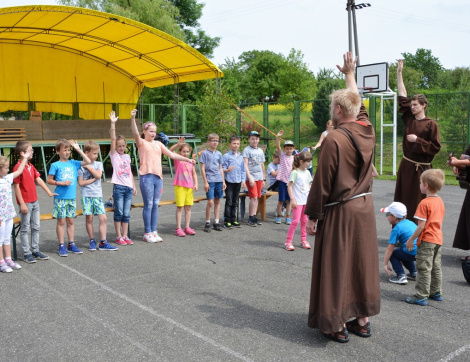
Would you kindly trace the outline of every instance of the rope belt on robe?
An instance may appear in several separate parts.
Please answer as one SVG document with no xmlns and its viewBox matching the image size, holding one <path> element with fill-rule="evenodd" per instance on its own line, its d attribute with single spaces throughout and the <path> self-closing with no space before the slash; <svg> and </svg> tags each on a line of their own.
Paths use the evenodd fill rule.
<svg viewBox="0 0 470 362">
<path fill-rule="evenodd" d="M 422 165 L 429 166 L 432 164 L 430 163 L 418 162 L 410 159 L 404 156 L 403 155 L 403 159 L 404 159 L 410 162 L 415 164 L 416 168 L 416 171 L 418 171 L 418 168 Z"/>
<path fill-rule="evenodd" d="M 333 202 L 325 205 L 325 207 L 327 207 L 342 203 L 358 198 L 364 196 L 369 195 L 372 193 L 370 192 L 366 192 L 368 193 L 363 193 L 353 196 L 350 198 L 346 200 L 342 201 Z"/>
</svg>

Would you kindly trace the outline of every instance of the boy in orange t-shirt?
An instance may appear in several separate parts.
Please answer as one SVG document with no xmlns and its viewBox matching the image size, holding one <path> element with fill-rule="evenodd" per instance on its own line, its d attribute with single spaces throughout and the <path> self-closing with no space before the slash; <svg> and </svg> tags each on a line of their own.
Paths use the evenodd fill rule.
<svg viewBox="0 0 470 362">
<path fill-rule="evenodd" d="M 418 237 L 417 243 L 418 247 L 416 259 L 416 265 L 418 272 L 417 279 L 417 283 L 415 287 L 415 295 L 405 299 L 407 303 L 424 306 L 428 304 L 428 297 L 436 301 L 442 301 L 442 289 L 441 250 L 443 240 L 442 225 L 445 212 L 444 203 L 437 193 L 442 187 L 445 181 L 445 176 L 443 171 L 439 169 L 429 169 L 422 173 L 420 180 L 420 191 L 427 196 L 420 202 L 414 216 L 418 221 L 418 227 L 406 243 L 407 250 L 413 249 L 413 240 Z"/>
</svg>

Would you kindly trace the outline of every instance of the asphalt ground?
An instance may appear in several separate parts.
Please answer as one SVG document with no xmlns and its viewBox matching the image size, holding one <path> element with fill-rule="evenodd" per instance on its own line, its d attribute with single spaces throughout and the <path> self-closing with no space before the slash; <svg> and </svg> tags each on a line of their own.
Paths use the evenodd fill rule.
<svg viewBox="0 0 470 362">
<path fill-rule="evenodd" d="M 326 339 L 319 331 L 308 328 L 307 319 L 313 250 L 299 249 L 300 236 L 297 230 L 295 242 L 296 250 L 288 253 L 282 246 L 289 226 L 273 224 L 276 197 L 268 199 L 268 220 L 256 228 L 243 224 L 243 228 L 203 233 L 205 203 L 195 204 L 192 210 L 192 226 L 196 228 L 197 235 L 180 238 L 173 235 L 175 227 L 175 205 L 160 207 L 159 232 L 165 241 L 157 244 L 148 244 L 141 241 L 143 232 L 142 209 L 134 209 L 131 213 L 131 229 L 135 245 L 121 247 L 115 252 L 89 251 L 84 217 L 75 218 L 76 244 L 85 251 L 82 255 L 57 256 L 56 221 L 46 221 L 41 224 L 41 251 L 49 255 L 51 259 L 33 264 L 22 263 L 22 250 L 17 247 L 22 270 L 0 274 L 0 349 L 3 361 L 328 361 L 468 361 L 470 352 L 469 326 L 470 322 L 469 286 L 463 278 L 460 257 L 470 253 L 451 248 L 458 217 L 465 191 L 453 186 L 445 186 L 440 194 L 446 205 L 442 258 L 444 300 L 440 302 L 430 301 L 427 307 L 409 305 L 404 302 L 405 297 L 414 293 L 414 281 L 402 286 L 390 283 L 384 270 L 380 267 L 382 302 L 381 313 L 371 318 L 372 338 L 362 338 L 352 335 L 348 344 L 340 344 Z M 373 192 L 377 221 L 377 231 L 381 266 L 391 227 L 379 209 L 392 201 L 395 183 L 391 181 L 375 180 Z M 162 200 L 174 198 L 171 176 L 165 173 Z M 52 212 L 52 201 L 39 189 L 42 213 Z M 108 240 L 114 239 L 113 215 L 108 213 Z M 105 199 L 111 194 L 112 186 L 108 181 L 103 187 Z M 141 202 L 140 191 L 134 202 Z M 308 236 L 312 246 L 315 238 Z"/>
</svg>

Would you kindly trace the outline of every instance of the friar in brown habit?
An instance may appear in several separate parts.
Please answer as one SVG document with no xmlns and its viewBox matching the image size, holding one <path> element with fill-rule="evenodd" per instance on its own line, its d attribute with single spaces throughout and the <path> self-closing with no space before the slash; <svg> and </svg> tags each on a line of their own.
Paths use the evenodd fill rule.
<svg viewBox="0 0 470 362">
<path fill-rule="evenodd" d="M 351 53 L 345 53 L 344 58 L 344 66 L 336 66 L 345 76 L 347 89 L 337 90 L 330 95 L 331 103 L 331 118 L 336 129 L 330 132 L 323 143 L 314 179 L 308 199 L 305 212 L 308 216 L 307 230 L 309 234 L 316 235 L 314 249 L 310 303 L 308 325 L 312 328 L 318 328 L 327 337 L 342 343 L 349 341 L 348 330 L 365 338 L 371 335 L 369 317 L 378 314 L 380 310 L 380 288 L 375 214 L 372 196 L 373 151 L 375 142 L 375 134 L 359 94 L 354 75 L 356 59 L 353 59 Z"/>
<path fill-rule="evenodd" d="M 399 108 L 405 127 L 403 139 L 403 158 L 400 164 L 397 176 L 397 181 L 395 190 L 394 201 L 403 203 L 407 208 L 408 218 L 416 223 L 418 221 L 414 217 L 419 202 L 427 196 L 421 193 L 419 185 L 421 174 L 426 170 L 431 168 L 431 163 L 441 147 L 439 130 L 437 122 L 426 116 L 425 113 L 428 103 L 427 99 L 424 95 L 418 94 L 409 99 L 403 80 L 402 72 L 403 70 L 403 61 L 400 59 L 397 66 L 397 79 Z"/>
</svg>

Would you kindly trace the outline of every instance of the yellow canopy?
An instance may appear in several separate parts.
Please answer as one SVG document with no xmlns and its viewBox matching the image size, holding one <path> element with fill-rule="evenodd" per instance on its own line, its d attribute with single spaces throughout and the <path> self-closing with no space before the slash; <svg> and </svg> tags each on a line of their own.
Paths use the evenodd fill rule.
<svg viewBox="0 0 470 362">
<path fill-rule="evenodd" d="M 133 20 L 107 13 L 80 8 L 61 6 L 20 6 L 0 9 L 0 112 L 8 110 L 23 110 L 28 101 L 35 102 L 36 110 L 72 115 L 74 103 L 78 103 L 80 118 L 88 119 L 101 118 L 109 112 L 107 104 L 118 104 L 122 115 L 127 114 L 136 104 L 143 87 L 156 87 L 184 82 L 222 77 L 223 73 L 215 65 L 189 45 L 159 30 Z"/>
</svg>

